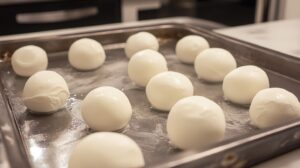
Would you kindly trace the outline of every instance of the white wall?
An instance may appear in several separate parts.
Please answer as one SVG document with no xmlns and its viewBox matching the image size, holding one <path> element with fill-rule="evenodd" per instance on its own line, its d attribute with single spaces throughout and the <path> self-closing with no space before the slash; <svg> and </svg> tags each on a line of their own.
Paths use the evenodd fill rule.
<svg viewBox="0 0 300 168">
<path fill-rule="evenodd" d="M 285 19 L 300 18 L 300 0 L 280 0 L 279 18 L 281 19 Z"/>
</svg>

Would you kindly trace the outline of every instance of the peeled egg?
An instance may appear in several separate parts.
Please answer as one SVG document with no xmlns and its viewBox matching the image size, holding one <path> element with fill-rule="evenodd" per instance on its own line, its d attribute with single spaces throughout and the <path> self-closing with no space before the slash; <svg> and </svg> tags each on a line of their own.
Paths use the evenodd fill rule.
<svg viewBox="0 0 300 168">
<path fill-rule="evenodd" d="M 168 116 L 167 123 L 167 132 L 169 137 L 172 144 L 179 148 L 184 149 L 194 149 L 192 150 L 202 149 L 223 139 L 225 131 L 226 124 L 224 115 L 222 109 L 213 101 L 201 96 L 190 96 L 192 97 L 187 97 L 180 100 L 173 106 Z"/>
<path fill-rule="evenodd" d="M 115 131 L 121 129 L 126 126 L 131 118 L 132 112 L 132 108 L 130 103 L 127 97 L 123 92 L 116 88 L 108 86 L 103 86 L 90 91 L 83 101 L 81 109 L 82 116 L 87 125 L 94 130 L 99 131 Z"/>
<path fill-rule="evenodd" d="M 194 35 L 188 35 L 179 40 L 176 45 L 176 55 L 179 60 L 185 63 L 192 64 L 193 64 L 198 54 L 209 47 L 209 42 L 208 44 L 207 40 L 200 36 Z"/>
<path fill-rule="evenodd" d="M 159 48 L 159 44 L 157 38 L 152 34 L 148 32 L 140 32 L 130 36 L 127 40 L 125 46 L 125 53 L 128 58 L 130 58 L 137 52 L 146 49 L 151 49 L 157 51 Z"/>
<path fill-rule="evenodd" d="M 195 70 L 198 76 L 198 78 L 211 82 L 221 82 L 228 73 L 237 67 L 237 64 L 234 58 L 231 53 L 224 49 L 220 48 L 210 48 L 203 51 L 196 57 L 195 64 L 194 63 Z"/>
<path fill-rule="evenodd" d="M 144 167 L 145 164 L 142 152 L 138 145 L 130 138 L 122 134 L 110 132 L 101 132 L 95 133 L 89 135 L 85 137 L 77 143 L 73 150 L 69 159 L 69 163 L 68 168 L 97 168 L 101 167 L 106 168 L 133 168 Z"/>
<path fill-rule="evenodd" d="M 163 72 L 168 71 L 167 64 L 167 63 L 163 55 L 162 55 L 158 52 L 154 50 L 149 49 L 145 49 L 134 54 L 129 61 L 128 66 L 128 74 L 131 80 L 133 80 L 137 85 L 145 87 L 151 78 L 157 74 Z"/>
<path fill-rule="evenodd" d="M 169 111 L 174 104 L 180 99 L 185 97 L 192 96 L 194 91 L 193 86 L 190 80 L 184 75 L 180 73 L 176 72 L 169 71 L 167 72 L 163 72 L 158 74 L 151 78 L 146 87 L 146 95 L 149 101 L 152 105 L 155 108 L 159 110 L 165 111 Z"/>
<path fill-rule="evenodd" d="M 37 46 L 32 45 L 28 45 L 20 48 L 16 50 L 13 54 L 11 59 L 12 67 L 14 71 L 16 74 L 21 76 L 28 77 L 39 71 L 46 70 L 48 65 L 48 61 L 47 54 L 43 49 Z"/>
<path fill-rule="evenodd" d="M 263 89 L 269 88 L 269 80 L 267 75 L 265 71 L 258 67 L 257 66 L 247 65 L 248 66 L 243 66 L 235 69 L 228 73 L 225 77 L 223 83 L 223 90 L 225 98 L 226 99 L 234 103 L 240 104 L 242 105 L 246 105 L 250 104 L 252 100 L 256 93 Z"/>
<path fill-rule="evenodd" d="M 27 108 L 34 112 L 39 113 L 54 112 L 64 107 L 68 98 L 70 94 L 67 84 L 62 76 L 57 73 L 53 71 L 39 71 L 31 76 L 26 82 L 24 87 L 23 92 L 22 98 L 24 103 Z"/>
<path fill-rule="evenodd" d="M 253 99 L 251 103 L 249 113 L 252 124 L 260 128 L 266 128 L 282 124 L 300 118 L 300 104 L 296 96 L 292 93 L 284 89 L 278 88 L 267 88 L 269 89 L 264 89 L 258 92 Z"/>
<path fill-rule="evenodd" d="M 82 70 L 92 70 L 97 68 L 101 66 L 104 62 L 106 58 L 106 55 L 104 50 L 101 44 L 95 40 L 87 38 L 83 38 L 74 42 L 71 46 L 68 53 L 68 59 L 70 63 L 75 69 Z"/>
</svg>

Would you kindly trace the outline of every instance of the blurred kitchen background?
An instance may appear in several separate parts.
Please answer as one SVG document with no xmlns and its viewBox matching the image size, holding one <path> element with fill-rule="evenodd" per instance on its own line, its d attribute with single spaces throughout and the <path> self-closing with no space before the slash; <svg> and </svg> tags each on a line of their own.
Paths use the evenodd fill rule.
<svg viewBox="0 0 300 168">
<path fill-rule="evenodd" d="M 230 26 L 234 26 L 264 22 L 282 19 L 287 19 L 300 17 L 300 0 L 0 0 L 0 18 L 1 22 L 0 31 L 0 35 L 5 35 L 56 29 L 77 27 L 102 24 L 124 22 L 178 16 L 189 16 L 211 21 Z"/>
</svg>

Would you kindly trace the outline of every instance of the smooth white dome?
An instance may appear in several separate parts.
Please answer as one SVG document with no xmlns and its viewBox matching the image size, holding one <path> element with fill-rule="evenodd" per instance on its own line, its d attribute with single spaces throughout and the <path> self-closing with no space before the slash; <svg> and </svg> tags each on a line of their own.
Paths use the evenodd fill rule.
<svg viewBox="0 0 300 168">
<path fill-rule="evenodd" d="M 278 88 L 269 88 L 260 91 L 256 94 L 252 101 L 249 112 L 252 124 L 260 128 L 266 128 L 281 124 L 300 118 L 300 104 L 296 96 L 292 93 L 284 89 Z"/>
<path fill-rule="evenodd" d="M 185 63 L 193 64 L 198 54 L 209 47 L 209 42 L 208 44 L 207 40 L 200 36 L 194 35 L 188 35 L 179 40 L 176 45 L 176 55 L 179 60 Z"/>
<path fill-rule="evenodd" d="M 169 71 L 167 72 L 163 72 L 158 74 L 151 78 L 149 82 L 146 87 L 146 94 L 148 99 L 154 108 L 159 109 L 157 110 L 169 111 L 174 104 L 180 99 L 184 98 L 185 97 L 192 96 L 194 91 L 193 86 L 190 80 L 184 75 L 180 73 L 176 72 Z"/>
<path fill-rule="evenodd" d="M 192 97 L 187 97 L 180 100 L 173 106 L 168 116 L 167 123 L 167 132 L 172 144 L 182 149 L 201 149 L 207 146 L 215 143 L 223 139 L 225 131 L 226 124 L 224 115 L 222 109 L 213 101 L 201 96 L 190 96 Z"/>
<path fill-rule="evenodd" d="M 224 49 L 220 48 L 208 48 L 210 49 L 206 49 L 199 54 L 196 58 L 194 66 L 196 72 L 198 76 L 198 78 L 211 82 L 221 82 L 228 73 L 237 67 L 237 64 L 235 59 L 232 55 L 231 53 Z"/>
<path fill-rule="evenodd" d="M 157 39 L 155 36 L 148 32 L 140 32 L 130 36 L 127 40 L 125 46 L 125 52 L 127 57 L 130 58 L 137 52 L 146 49 L 151 49 L 157 51 L 159 48 L 159 44 Z"/>
<path fill-rule="evenodd" d="M 67 84 L 62 76 L 57 73 L 53 71 L 39 71 L 31 76 L 26 82 L 24 87 L 23 92 L 22 98 L 24 103 L 27 108 L 34 112 L 40 113 L 47 112 L 54 112 L 64 107 L 65 104 L 70 95 L 69 90 Z"/>
<path fill-rule="evenodd" d="M 75 68 L 79 70 L 90 70 L 95 69 L 101 66 L 104 62 L 106 58 L 106 55 L 104 50 L 101 44 L 95 40 L 86 38 L 82 38 L 74 42 L 71 46 L 68 53 L 68 59 L 71 65 Z"/>
<path fill-rule="evenodd" d="M 84 99 L 82 103 L 81 111 L 83 119 L 89 127 L 97 131 L 115 131 L 120 129 L 126 126 L 131 118 L 132 112 L 132 108 L 130 103 L 126 95 L 120 90 L 113 87 L 106 86 L 102 86 L 91 91 L 88 94 Z"/>
<path fill-rule="evenodd" d="M 243 66 L 235 69 L 228 73 L 225 77 L 223 83 L 223 90 L 225 98 L 232 102 L 239 104 L 246 105 L 250 104 L 252 100 L 256 93 L 263 89 L 269 88 L 269 80 L 267 75 L 265 71 L 258 67 L 257 66 L 247 65 L 248 66 Z"/>
<path fill-rule="evenodd" d="M 145 87 L 151 78 L 155 75 L 162 72 L 168 71 L 167 63 L 163 55 L 158 52 L 154 50 L 149 49 L 145 49 L 134 54 L 129 61 L 128 66 L 128 74 L 131 80 L 134 81 L 137 85 Z"/>
<path fill-rule="evenodd" d="M 122 134 L 110 132 L 101 132 L 97 133 L 94 133 L 87 136 L 78 142 L 74 148 L 71 154 L 68 167 L 71 168 L 97 168 L 101 167 L 106 168 L 133 168 L 144 167 L 145 164 L 142 152 L 138 145 L 134 141 L 128 137 Z"/>
<path fill-rule="evenodd" d="M 16 50 L 13 54 L 11 59 L 12 67 L 14 71 L 16 74 L 21 76 L 28 77 L 35 73 L 39 71 L 46 70 L 48 65 L 48 61 L 47 54 L 43 49 L 37 46 L 32 45 L 28 45 L 20 48 Z"/>
</svg>

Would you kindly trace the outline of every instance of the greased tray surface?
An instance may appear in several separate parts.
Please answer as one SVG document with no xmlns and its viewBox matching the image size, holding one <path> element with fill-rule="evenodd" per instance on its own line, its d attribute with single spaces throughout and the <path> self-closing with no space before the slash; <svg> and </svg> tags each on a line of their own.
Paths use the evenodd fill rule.
<svg viewBox="0 0 300 168">
<path fill-rule="evenodd" d="M 122 34 L 122 37 L 115 41 L 107 41 L 108 37 L 114 38 L 114 31 L 109 35 L 94 34 L 82 35 L 76 35 L 76 37 L 63 37 L 60 42 L 68 41 L 63 44 L 65 48 L 58 51 L 48 51 L 50 60 L 48 69 L 55 71 L 62 75 L 68 84 L 71 95 L 64 109 L 51 115 L 41 116 L 28 113 L 21 99 L 22 90 L 27 79 L 16 76 L 10 66 L 3 66 L 1 72 L 1 81 L 4 87 L 5 95 L 8 99 L 15 121 L 23 142 L 28 157 L 33 167 L 50 168 L 62 168 L 67 167 L 68 159 L 73 146 L 83 137 L 92 132 L 83 121 L 80 114 L 80 105 L 81 101 L 89 91 L 100 86 L 113 86 L 122 90 L 128 96 L 133 108 L 133 115 L 127 127 L 119 131 L 133 138 L 139 145 L 142 149 L 146 162 L 146 166 L 164 162 L 171 159 L 174 155 L 183 152 L 172 147 L 168 140 L 166 132 L 166 121 L 168 113 L 159 111 L 153 109 L 147 100 L 144 89 L 136 86 L 129 78 L 127 74 L 127 66 L 128 60 L 125 55 L 123 50 L 125 39 L 132 33 L 143 30 L 149 31 L 155 34 L 160 42 L 160 51 L 167 59 L 169 70 L 179 72 L 184 74 L 191 79 L 195 90 L 195 95 L 199 95 L 207 97 L 219 104 L 224 111 L 226 118 L 226 129 L 225 140 L 236 138 L 252 133 L 256 133 L 258 130 L 250 125 L 247 107 L 237 106 L 225 101 L 223 96 L 221 83 L 213 84 L 200 81 L 195 74 L 193 66 L 179 62 L 174 53 L 177 40 L 183 36 L 189 34 L 198 34 L 204 36 L 208 40 L 212 47 L 222 47 L 231 51 L 236 58 L 239 66 L 255 63 L 251 60 L 243 58 L 243 51 L 235 50 L 222 45 L 222 43 L 217 43 L 215 39 L 201 31 L 195 29 L 182 27 L 175 25 L 155 26 L 132 30 L 121 32 L 117 32 L 118 35 Z M 104 64 L 98 69 L 91 71 L 84 72 L 73 69 L 68 62 L 67 57 L 67 52 L 68 46 L 72 41 L 82 37 L 90 37 L 104 43 L 107 58 Z M 269 77 L 271 86 L 282 87 L 295 92 L 299 98 L 299 83 L 297 80 L 287 77 L 266 69 Z M 41 46 L 47 44 L 45 41 Z"/>
</svg>

